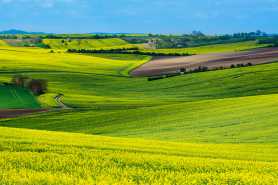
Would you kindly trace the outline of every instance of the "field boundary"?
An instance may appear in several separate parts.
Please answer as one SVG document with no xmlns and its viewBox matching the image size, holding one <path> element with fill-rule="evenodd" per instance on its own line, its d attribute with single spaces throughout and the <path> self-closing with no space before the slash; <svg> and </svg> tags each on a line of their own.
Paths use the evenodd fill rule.
<svg viewBox="0 0 278 185">
<path fill-rule="evenodd" d="M 48 112 L 50 110 L 46 109 L 0 109 L 0 119 L 11 118 L 13 118 L 21 116 L 30 115 L 36 113 Z"/>
</svg>

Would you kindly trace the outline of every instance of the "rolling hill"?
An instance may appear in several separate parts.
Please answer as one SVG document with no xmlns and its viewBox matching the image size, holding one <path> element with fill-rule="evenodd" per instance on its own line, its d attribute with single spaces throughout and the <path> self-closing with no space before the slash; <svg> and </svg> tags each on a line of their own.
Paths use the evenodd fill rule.
<svg viewBox="0 0 278 185">
<path fill-rule="evenodd" d="M 63 113 L 56 112 L 25 118 L 19 118 L 11 120 L 2 120 L 0 124 L 5 126 L 87 133 L 126 137 L 142 137 L 174 141 L 201 142 L 259 142 L 277 142 L 277 137 L 272 135 L 276 130 L 276 110 L 273 104 L 278 92 L 277 85 L 277 79 L 278 63 L 202 73 L 197 73 L 149 82 L 144 78 L 132 78 L 125 76 L 128 70 L 148 61 L 148 57 L 132 55 L 96 55 L 92 56 L 86 55 L 57 53 L 51 54 L 41 49 L 36 50 L 15 48 L 15 50 L 3 50 L 1 56 L 7 61 L 0 66 L 6 70 L 1 77 L 5 81 L 13 72 L 12 68 L 16 68 L 17 73 L 22 72 L 32 77 L 48 79 L 49 83 L 49 93 L 42 100 L 45 105 L 53 105 L 53 96 L 60 93 L 64 94 L 63 102 L 77 110 Z M 267 120 L 262 115 L 270 114 Z M 265 124 L 270 125 L 268 132 Z M 258 132 L 265 126 L 264 132 Z M 24 124 L 26 119 L 30 124 Z M 211 107 L 212 112 L 206 111 Z M 28 57 L 35 59 L 31 61 Z M 197 118 L 198 121 L 191 122 Z"/>
<path fill-rule="evenodd" d="M 42 106 L 50 108 L 57 106 L 53 98 L 57 94 L 64 94 L 62 101 L 73 109 L 67 110 L 56 110 L 10 119 L 0 119 L 0 184 L 129 184 L 277 184 L 278 180 L 277 168 L 278 120 L 277 114 L 278 86 L 278 62 L 247 67 L 188 74 L 149 82 L 146 78 L 135 78 L 128 75 L 130 71 L 149 61 L 151 57 L 139 55 L 103 54 L 89 54 L 85 55 L 59 52 L 52 53 L 49 49 L 8 47 L 2 46 L 0 50 L 0 82 L 8 82 L 14 74 L 22 74 L 35 78 L 47 79 L 49 83 L 49 92 L 38 99 Z"/>
<path fill-rule="evenodd" d="M 8 46 L 8 45 L 5 41 L 1 40 L 0 41 L 0 46 Z"/>
<path fill-rule="evenodd" d="M 36 99 L 28 90 L 21 88 L 11 86 L 1 85 L 0 86 L 0 93 L 1 91 L 0 100 L 0 109 L 11 109 L 15 108 L 20 109 L 25 109 L 23 108 L 31 109 L 40 108 L 40 106 Z"/>
<path fill-rule="evenodd" d="M 247 50 L 264 47 L 268 46 L 268 44 L 259 44 L 255 41 L 246 41 L 244 42 L 239 42 L 223 44 L 218 44 L 210 45 L 195 47 L 183 48 L 171 49 L 167 49 L 145 50 L 147 52 L 168 53 L 180 53 L 199 54 L 217 53 L 226 52 L 235 52 L 240 51 Z"/>
<path fill-rule="evenodd" d="M 112 38 L 110 39 L 45 39 L 44 38 L 43 43 L 49 46 L 53 49 L 85 49 L 104 48 L 116 48 L 120 47 L 121 48 L 125 47 L 127 48 L 132 46 L 125 41 L 121 39 L 116 38 Z"/>
<path fill-rule="evenodd" d="M 11 29 L 9 30 L 0 31 L 0 34 L 14 35 L 19 34 L 46 34 L 42 32 L 31 32 L 15 29 Z"/>
<path fill-rule="evenodd" d="M 145 79 L 121 78 L 113 76 L 85 75 L 66 73 L 61 73 L 69 78 L 63 78 L 63 82 L 58 79 L 59 74 L 46 74 L 42 76 L 58 84 L 65 84 L 51 88 L 58 93 L 60 88 L 65 96 L 63 101 L 70 106 L 82 109 L 63 113 L 49 113 L 29 118 L 18 118 L 13 120 L 3 121 L 0 124 L 5 126 L 76 132 L 126 137 L 140 137 L 165 140 L 193 142 L 226 142 L 235 143 L 256 142 L 277 143 L 278 138 L 275 134 L 278 128 L 276 123 L 277 111 L 275 106 L 277 97 L 277 75 L 278 63 L 261 65 L 251 67 L 186 75 L 148 83 Z M 72 78 L 70 85 L 65 82 Z M 252 81 L 247 80 L 253 77 L 257 79 Z M 24 124 L 26 119 L 30 124 Z"/>
</svg>

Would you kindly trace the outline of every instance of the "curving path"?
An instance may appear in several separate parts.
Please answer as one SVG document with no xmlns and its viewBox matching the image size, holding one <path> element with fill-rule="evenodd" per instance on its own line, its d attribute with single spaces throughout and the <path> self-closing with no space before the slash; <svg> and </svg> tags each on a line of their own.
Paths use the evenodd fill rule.
<svg viewBox="0 0 278 185">
<path fill-rule="evenodd" d="M 62 99 L 64 95 L 62 94 L 58 94 L 58 95 L 54 97 L 54 98 L 56 102 L 59 107 L 59 108 L 64 109 L 72 109 L 72 108 L 66 105 L 62 102 Z"/>
<path fill-rule="evenodd" d="M 14 118 L 16 117 L 30 115 L 35 113 L 39 113 L 46 112 L 50 111 L 50 109 L 4 109 L 0 110 L 0 119 L 9 118 Z M 63 94 L 59 94 L 53 98 L 55 99 L 55 100 L 59 108 L 60 109 L 64 109 L 62 110 L 68 109 L 72 109 L 72 108 L 66 105 L 62 102 Z"/>
</svg>

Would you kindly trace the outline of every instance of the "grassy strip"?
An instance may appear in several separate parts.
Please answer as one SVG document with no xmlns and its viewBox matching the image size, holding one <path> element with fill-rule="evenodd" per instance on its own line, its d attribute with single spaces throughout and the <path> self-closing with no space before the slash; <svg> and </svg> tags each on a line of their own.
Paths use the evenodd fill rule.
<svg viewBox="0 0 278 185">
<path fill-rule="evenodd" d="M 277 134 L 278 129 L 277 120 L 278 110 L 276 106 L 278 97 L 277 95 L 266 95 L 262 96 L 255 96 L 214 100 L 207 100 L 144 108 L 137 109 L 111 110 L 91 110 L 69 111 L 61 113 L 46 113 L 36 116 L 26 117 L 9 120 L 1 120 L 0 125 L 9 127 L 28 128 L 46 130 L 75 132 L 123 137 L 139 137 L 143 138 L 185 142 L 236 143 L 278 143 L 278 138 Z"/>
</svg>

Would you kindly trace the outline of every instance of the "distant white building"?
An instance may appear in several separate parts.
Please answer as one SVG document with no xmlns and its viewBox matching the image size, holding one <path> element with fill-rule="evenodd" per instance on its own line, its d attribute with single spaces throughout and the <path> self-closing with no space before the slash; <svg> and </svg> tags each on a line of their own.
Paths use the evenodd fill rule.
<svg viewBox="0 0 278 185">
<path fill-rule="evenodd" d="M 148 40 L 148 44 L 151 49 L 157 49 L 157 39 L 152 39 L 154 38 Z"/>
</svg>

